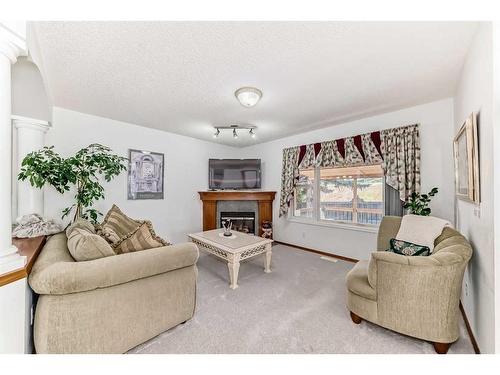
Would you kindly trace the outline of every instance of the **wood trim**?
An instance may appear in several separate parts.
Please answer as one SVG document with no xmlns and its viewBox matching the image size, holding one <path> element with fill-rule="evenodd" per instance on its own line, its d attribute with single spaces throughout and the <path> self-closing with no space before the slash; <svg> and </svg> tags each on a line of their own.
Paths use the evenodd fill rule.
<svg viewBox="0 0 500 375">
<path fill-rule="evenodd" d="M 38 236 L 40 237 L 28 238 L 21 239 L 19 238 L 13 238 L 12 242 L 18 249 L 18 253 L 23 256 L 27 257 L 25 266 L 16 270 L 10 272 L 2 275 L 0 275 L 0 286 L 6 285 L 21 279 L 27 277 L 31 271 L 32 268 L 35 261 L 43 247 L 46 241 L 46 236 Z"/>
<path fill-rule="evenodd" d="M 16 270 L 0 275 L 0 287 L 14 282 L 24 278 L 28 276 L 27 275 L 24 268 L 23 268 Z"/>
<path fill-rule="evenodd" d="M 460 300 L 459 307 L 461 312 L 465 323 L 468 334 L 475 352 L 475 354 L 481 354 L 479 347 L 475 338 L 468 319 L 463 306 L 462 302 Z"/>
<path fill-rule="evenodd" d="M 233 200 L 239 200 L 262 201 L 273 201 L 275 197 L 276 192 L 270 191 L 201 191 L 197 193 L 199 193 L 201 201 L 210 201 Z"/>
<path fill-rule="evenodd" d="M 330 253 L 305 247 L 287 243 L 275 240 L 273 244 L 279 244 L 296 248 L 301 250 L 310 252 L 329 257 L 332 257 L 341 260 L 354 263 L 358 262 L 360 260 L 353 258 L 351 258 Z"/>
</svg>

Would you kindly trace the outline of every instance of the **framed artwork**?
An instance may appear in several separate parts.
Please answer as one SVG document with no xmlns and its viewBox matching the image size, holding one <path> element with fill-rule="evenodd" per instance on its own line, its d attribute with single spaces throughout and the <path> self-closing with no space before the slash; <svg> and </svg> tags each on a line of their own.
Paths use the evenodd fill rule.
<svg viewBox="0 0 500 375">
<path fill-rule="evenodd" d="M 456 192 L 456 196 L 460 199 L 476 203 L 480 203 L 480 189 L 479 166 L 478 132 L 477 127 L 477 117 L 476 113 L 472 113 L 461 127 L 454 140 L 455 179 Z"/>
<path fill-rule="evenodd" d="M 128 200 L 151 199 L 164 199 L 164 154 L 140 150 L 129 149 L 129 156 L 128 183 Z"/>
</svg>

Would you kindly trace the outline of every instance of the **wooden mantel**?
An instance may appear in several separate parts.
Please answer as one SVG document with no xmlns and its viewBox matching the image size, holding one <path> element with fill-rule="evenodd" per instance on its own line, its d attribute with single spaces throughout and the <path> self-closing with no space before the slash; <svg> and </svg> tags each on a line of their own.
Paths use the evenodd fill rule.
<svg viewBox="0 0 500 375">
<path fill-rule="evenodd" d="M 200 198 L 203 202 L 203 231 L 215 229 L 217 228 L 217 201 L 257 201 L 258 205 L 258 211 L 259 223 L 257 223 L 258 235 L 262 235 L 262 222 L 266 220 L 268 221 L 272 221 L 272 207 L 276 192 L 270 191 L 204 191 L 199 192 Z"/>
</svg>

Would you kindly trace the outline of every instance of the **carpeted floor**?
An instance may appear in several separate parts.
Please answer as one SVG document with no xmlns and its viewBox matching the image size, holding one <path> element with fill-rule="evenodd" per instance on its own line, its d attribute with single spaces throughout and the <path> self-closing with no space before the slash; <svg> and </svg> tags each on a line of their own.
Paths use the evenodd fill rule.
<svg viewBox="0 0 500 375">
<path fill-rule="evenodd" d="M 263 271 L 263 256 L 241 263 L 238 289 L 232 291 L 228 285 L 228 277 L 226 264 L 209 255 L 201 254 L 198 264 L 199 269 L 197 307 L 193 319 L 168 331 L 133 349 L 129 353 L 344 353 L 434 353 L 432 345 L 423 341 L 400 335 L 364 321 L 359 325 L 353 324 L 345 306 L 345 275 L 353 267 L 352 263 L 341 261 L 333 262 L 322 260 L 318 255 L 282 245 L 275 245 L 273 249 L 273 272 L 267 275 Z M 464 324 L 461 319 L 461 337 L 450 349 L 449 353 L 475 353 Z"/>
</svg>

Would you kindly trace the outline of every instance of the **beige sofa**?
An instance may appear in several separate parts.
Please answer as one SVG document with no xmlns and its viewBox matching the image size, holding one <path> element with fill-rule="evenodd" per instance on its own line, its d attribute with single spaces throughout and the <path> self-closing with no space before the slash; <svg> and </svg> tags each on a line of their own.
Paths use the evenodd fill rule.
<svg viewBox="0 0 500 375">
<path fill-rule="evenodd" d="M 389 242 L 391 238 L 395 238 L 400 226 L 401 217 L 386 216 L 381 223 L 378 235 L 377 252 L 372 253 L 370 261 L 359 261 L 347 276 L 347 305 L 354 323 L 359 324 L 364 319 L 400 333 L 432 342 L 437 353 L 446 353 L 451 343 L 459 338 L 459 302 L 463 277 L 466 266 L 472 255 L 472 248 L 466 239 L 454 229 L 446 228 L 436 240 L 434 252 L 429 256 L 406 256 L 384 251 L 390 247 Z"/>
<path fill-rule="evenodd" d="M 129 253 L 83 262 L 75 262 L 68 251 L 66 234 L 60 233 L 49 239 L 35 263 L 29 277 L 30 287 L 39 294 L 34 323 L 34 340 L 37 353 L 122 353 L 175 326 L 188 320 L 193 316 L 195 307 L 198 251 L 196 245 L 189 243 Z"/>
</svg>

